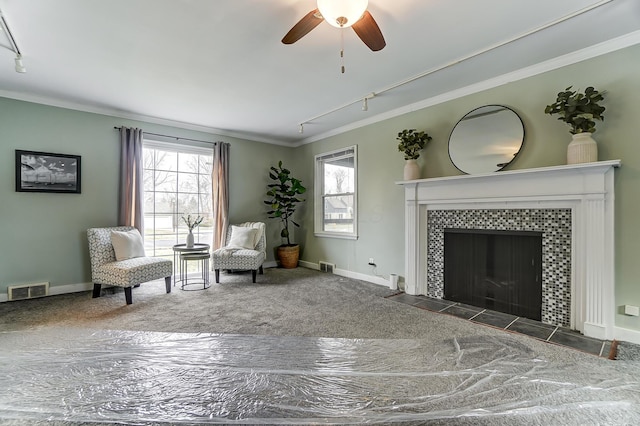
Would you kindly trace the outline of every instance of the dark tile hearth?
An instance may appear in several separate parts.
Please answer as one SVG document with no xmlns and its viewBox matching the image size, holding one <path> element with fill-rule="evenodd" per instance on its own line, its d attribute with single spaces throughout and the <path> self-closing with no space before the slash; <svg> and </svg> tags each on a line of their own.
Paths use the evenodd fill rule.
<svg viewBox="0 0 640 426">
<path fill-rule="evenodd" d="M 404 293 L 388 296 L 388 299 L 423 309 L 455 316 L 467 320 L 512 332 L 523 334 L 544 341 L 578 350 L 598 356 L 607 358 L 611 349 L 612 342 L 584 336 L 577 332 L 561 327 L 546 324 L 525 318 L 450 301 L 423 296 L 415 296 Z"/>
</svg>

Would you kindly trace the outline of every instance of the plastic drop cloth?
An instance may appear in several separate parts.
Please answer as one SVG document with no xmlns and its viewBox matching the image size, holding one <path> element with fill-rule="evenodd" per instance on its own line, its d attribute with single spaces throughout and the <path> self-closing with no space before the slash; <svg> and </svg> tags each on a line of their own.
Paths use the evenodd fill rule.
<svg viewBox="0 0 640 426">
<path fill-rule="evenodd" d="M 58 424 L 204 424 L 208 423 L 309 424 L 346 424 L 383 423 L 434 424 L 640 424 L 640 363 L 594 359 L 587 365 L 558 365 L 535 358 L 530 349 L 510 336 L 458 338 L 436 344 L 420 340 L 377 340 L 163 333 L 51 328 L 31 331 L 0 333 L 0 424 L 30 424 L 49 421 Z"/>
</svg>

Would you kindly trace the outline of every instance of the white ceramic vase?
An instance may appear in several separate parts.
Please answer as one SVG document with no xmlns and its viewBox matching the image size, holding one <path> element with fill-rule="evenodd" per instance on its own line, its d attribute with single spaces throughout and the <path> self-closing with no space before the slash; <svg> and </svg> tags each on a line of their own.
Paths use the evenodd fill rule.
<svg viewBox="0 0 640 426">
<path fill-rule="evenodd" d="M 186 247 L 190 248 L 194 246 L 194 236 L 191 230 L 189 230 L 189 232 L 186 238 Z"/>
<path fill-rule="evenodd" d="M 415 159 L 406 160 L 404 170 L 404 180 L 406 181 L 420 179 L 421 172 L 419 165 Z"/>
<path fill-rule="evenodd" d="M 598 161 L 597 143 L 592 137 L 590 132 L 584 132 L 582 133 L 574 134 L 572 137 L 572 141 L 567 148 L 567 164 L 577 164 Z"/>
</svg>

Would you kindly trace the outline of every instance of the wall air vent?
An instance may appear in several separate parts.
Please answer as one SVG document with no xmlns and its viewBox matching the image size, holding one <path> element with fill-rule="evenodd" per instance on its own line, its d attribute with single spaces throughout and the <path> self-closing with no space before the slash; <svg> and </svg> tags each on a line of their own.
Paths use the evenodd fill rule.
<svg viewBox="0 0 640 426">
<path fill-rule="evenodd" d="M 8 301 L 21 300 L 35 298 L 46 296 L 49 294 L 49 282 L 45 282 L 41 283 L 29 284 L 24 285 L 10 286 L 8 288 Z"/>
<path fill-rule="evenodd" d="M 320 261 L 319 263 L 320 271 L 322 272 L 333 273 L 335 268 L 335 264 L 327 263 L 329 262 Z"/>
</svg>

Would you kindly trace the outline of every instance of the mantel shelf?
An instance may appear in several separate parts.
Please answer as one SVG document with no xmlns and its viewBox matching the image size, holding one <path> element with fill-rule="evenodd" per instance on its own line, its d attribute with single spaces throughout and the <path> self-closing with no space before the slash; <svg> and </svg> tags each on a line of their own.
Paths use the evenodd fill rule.
<svg viewBox="0 0 640 426">
<path fill-rule="evenodd" d="M 395 182 L 399 185 L 406 185 L 427 184 L 451 181 L 466 180 L 484 180 L 499 179 L 506 176 L 512 177 L 522 175 L 534 174 L 565 173 L 589 171 L 600 168 L 605 168 L 613 167 L 617 168 L 621 166 L 621 160 L 613 160 L 576 164 L 514 170 L 503 171 L 488 173 L 468 175 L 470 174 L 441 177 Z"/>
</svg>

